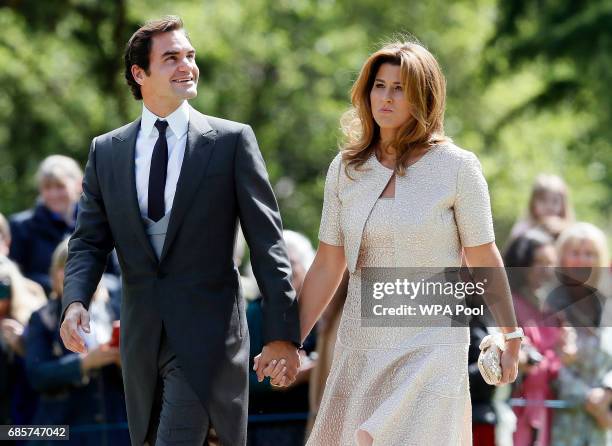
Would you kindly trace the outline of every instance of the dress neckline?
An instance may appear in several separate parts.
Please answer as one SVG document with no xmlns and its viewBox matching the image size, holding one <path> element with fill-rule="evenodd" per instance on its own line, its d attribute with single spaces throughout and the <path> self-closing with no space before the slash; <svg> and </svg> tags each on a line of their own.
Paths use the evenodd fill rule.
<svg viewBox="0 0 612 446">
<path fill-rule="evenodd" d="M 413 163 L 406 167 L 406 169 L 410 169 L 416 166 L 429 156 L 432 152 L 437 151 L 438 148 L 442 147 L 442 144 L 435 144 L 417 160 Z M 390 172 L 395 172 L 395 170 L 388 167 L 381 163 L 377 157 L 374 151 L 370 157 L 373 157 L 376 164 L 382 168 Z"/>
</svg>

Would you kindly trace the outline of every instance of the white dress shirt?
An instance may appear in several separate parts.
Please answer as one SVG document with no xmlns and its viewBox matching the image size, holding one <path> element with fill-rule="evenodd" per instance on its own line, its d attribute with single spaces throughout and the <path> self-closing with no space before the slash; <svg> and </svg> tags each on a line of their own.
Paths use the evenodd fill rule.
<svg viewBox="0 0 612 446">
<path fill-rule="evenodd" d="M 168 148 L 168 162 L 164 196 L 166 214 L 171 210 L 173 203 L 180 172 L 185 152 L 189 119 L 189 103 L 185 100 L 174 112 L 164 118 L 160 118 L 147 109 L 143 103 L 143 109 L 140 129 L 137 137 L 135 149 L 135 175 L 138 200 L 141 216 L 148 217 L 148 189 L 150 169 L 153 150 L 159 135 L 158 129 L 154 126 L 157 119 L 168 121 L 166 136 Z"/>
</svg>

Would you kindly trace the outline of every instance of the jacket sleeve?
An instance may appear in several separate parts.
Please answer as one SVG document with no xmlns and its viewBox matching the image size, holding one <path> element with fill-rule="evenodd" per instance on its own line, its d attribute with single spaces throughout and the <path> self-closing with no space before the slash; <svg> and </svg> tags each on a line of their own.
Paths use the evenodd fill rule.
<svg viewBox="0 0 612 446">
<path fill-rule="evenodd" d="M 65 270 L 64 287 L 62 302 L 62 321 L 66 309 L 72 302 L 81 301 L 87 308 L 98 285 L 108 261 L 108 257 L 114 247 L 114 243 L 106 214 L 98 180 L 96 161 L 96 139 L 94 138 L 91 145 L 83 182 L 83 192 L 79 201 L 76 228 L 69 242 L 69 252 Z"/>
<path fill-rule="evenodd" d="M 255 276 L 263 297 L 263 340 L 265 344 L 275 340 L 286 340 L 300 346 L 299 316 L 295 292 L 291 284 L 291 269 L 285 244 L 282 235 L 282 225 L 278 205 L 268 178 L 267 171 L 254 134 L 250 126 L 245 126 L 237 138 L 235 157 L 235 170 L 234 174 L 239 217 L 246 240 L 250 249 L 250 258 Z"/>
</svg>

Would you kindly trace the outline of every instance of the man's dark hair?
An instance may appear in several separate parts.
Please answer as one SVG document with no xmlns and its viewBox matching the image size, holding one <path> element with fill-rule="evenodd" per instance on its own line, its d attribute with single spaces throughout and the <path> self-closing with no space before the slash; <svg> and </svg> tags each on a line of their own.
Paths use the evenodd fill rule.
<svg viewBox="0 0 612 446">
<path fill-rule="evenodd" d="M 178 30 L 184 30 L 181 18 L 177 16 L 166 16 L 160 19 L 147 22 L 132 35 L 127 44 L 124 55 L 125 67 L 125 77 L 134 97 L 139 100 L 143 98 L 142 97 L 140 86 L 135 80 L 132 75 L 131 70 L 132 65 L 137 65 L 143 69 L 148 76 L 149 74 L 150 53 L 152 45 L 152 37 L 158 34 Z"/>
</svg>

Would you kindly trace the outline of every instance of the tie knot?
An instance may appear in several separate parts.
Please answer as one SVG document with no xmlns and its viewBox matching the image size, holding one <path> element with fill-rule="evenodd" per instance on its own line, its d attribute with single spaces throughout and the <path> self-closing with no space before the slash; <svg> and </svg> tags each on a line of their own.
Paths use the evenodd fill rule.
<svg viewBox="0 0 612 446">
<path fill-rule="evenodd" d="M 158 130 L 160 134 L 161 135 L 165 135 L 165 132 L 168 126 L 168 122 L 166 121 L 164 121 L 157 119 L 154 125 Z"/>
</svg>

